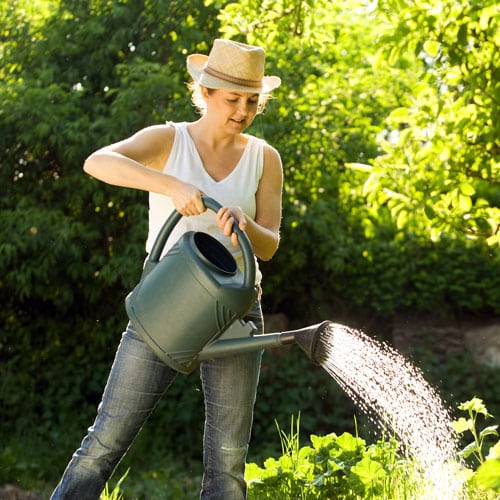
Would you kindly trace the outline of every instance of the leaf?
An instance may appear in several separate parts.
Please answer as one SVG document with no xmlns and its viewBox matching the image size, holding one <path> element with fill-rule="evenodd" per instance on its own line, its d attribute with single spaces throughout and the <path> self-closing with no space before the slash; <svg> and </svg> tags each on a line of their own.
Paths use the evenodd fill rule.
<svg viewBox="0 0 500 500">
<path fill-rule="evenodd" d="M 427 40 L 424 44 L 423 46 L 424 50 L 430 57 L 434 58 L 438 55 L 440 47 L 440 43 L 434 40 Z"/>
<path fill-rule="evenodd" d="M 426 204 L 424 208 L 424 212 L 426 217 L 430 220 L 434 219 L 436 217 L 436 213 L 432 206 L 427 204 Z"/>
<path fill-rule="evenodd" d="M 474 425 L 471 419 L 465 419 L 464 417 L 460 417 L 459 419 L 452 422 L 451 424 L 456 433 L 460 434 L 466 431 L 469 431 L 473 429 Z"/>
<path fill-rule="evenodd" d="M 344 451 L 353 452 L 351 451 L 356 451 L 361 447 L 365 446 L 365 442 L 362 438 L 358 438 L 347 432 L 342 433 L 336 440 L 337 445 Z"/>
<path fill-rule="evenodd" d="M 466 212 L 466 213 L 470 211 L 472 207 L 472 201 L 470 196 L 466 196 L 459 194 L 458 197 L 458 204 L 461 211 Z"/>
<path fill-rule="evenodd" d="M 365 182 L 362 189 L 362 194 L 365 196 L 372 192 L 374 192 L 378 190 L 379 182 L 379 176 L 373 173 L 371 173 L 368 178 Z"/>
<path fill-rule="evenodd" d="M 351 473 L 355 474 L 365 486 L 367 485 L 371 486 L 375 482 L 380 480 L 386 476 L 386 472 L 380 463 L 369 458 L 369 457 L 365 457 L 351 468 Z"/>
<path fill-rule="evenodd" d="M 357 163 L 353 162 L 355 163 L 345 163 L 345 167 L 349 168 L 353 170 L 365 172 L 370 173 L 373 171 L 373 166 L 367 164 Z"/>
<path fill-rule="evenodd" d="M 500 491 L 500 459 L 491 459 L 486 461 L 477 468 L 476 474 L 474 478 L 475 482 L 483 489 L 491 489 L 496 491 Z"/>
<path fill-rule="evenodd" d="M 486 417 L 492 416 L 488 412 L 486 407 L 481 399 L 474 397 L 472 399 L 460 404 L 458 407 L 460 410 L 473 412 L 474 413 L 478 413 L 483 415 Z"/>
<path fill-rule="evenodd" d="M 500 459 L 500 442 L 499 440 L 496 444 L 491 447 L 488 454 L 487 459 Z"/>
<path fill-rule="evenodd" d="M 474 195 L 476 191 L 472 185 L 468 183 L 461 183 L 459 186 L 459 190 L 463 195 L 470 196 Z"/>
<path fill-rule="evenodd" d="M 495 425 L 487 427 L 480 432 L 480 437 L 485 437 L 489 435 L 499 436 L 498 435 L 498 430 L 497 432 L 498 426 L 499 425 Z"/>
<path fill-rule="evenodd" d="M 491 417 L 482 399 L 474 397 L 460 404 L 458 407 L 459 410 L 467 411 L 475 413 L 480 413 L 485 416 Z"/>
<path fill-rule="evenodd" d="M 482 10 L 479 21 L 479 26 L 482 31 L 488 30 L 488 26 L 491 18 L 496 19 L 494 18 L 498 15 L 497 11 L 498 9 L 497 5 L 492 5 L 487 7 L 486 7 Z"/>
<path fill-rule="evenodd" d="M 474 453 L 480 453 L 480 450 L 476 442 L 472 442 L 460 451 L 459 455 L 465 458 L 467 458 L 473 454 Z"/>
<path fill-rule="evenodd" d="M 396 225 L 398 229 L 404 229 L 404 228 L 408 221 L 408 216 L 409 214 L 407 210 L 403 209 L 401 209 L 398 214 L 396 220 Z"/>
<path fill-rule="evenodd" d="M 345 469 L 345 464 L 342 462 L 338 462 L 335 460 L 328 460 L 328 470 L 331 476 L 331 472 L 342 471 Z"/>
<path fill-rule="evenodd" d="M 331 433 L 325 436 L 314 435 L 314 434 L 310 436 L 311 443 L 312 443 L 315 450 L 318 451 L 322 448 L 330 448 L 334 445 L 334 441 L 337 437 L 335 433 Z"/>
<path fill-rule="evenodd" d="M 409 113 L 410 115 L 408 108 L 404 107 L 399 107 L 395 109 L 390 113 L 390 119 L 391 119 L 399 123 L 403 122 L 404 123 L 408 122 L 409 120 Z"/>
</svg>

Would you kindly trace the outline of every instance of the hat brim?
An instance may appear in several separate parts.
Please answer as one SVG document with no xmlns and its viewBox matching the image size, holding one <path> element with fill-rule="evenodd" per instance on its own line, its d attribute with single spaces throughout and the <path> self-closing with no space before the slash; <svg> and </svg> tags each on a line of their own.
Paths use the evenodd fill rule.
<svg viewBox="0 0 500 500">
<path fill-rule="evenodd" d="M 249 87 L 236 84 L 213 76 L 205 73 L 204 68 L 208 59 L 208 55 L 198 54 L 193 54 L 187 57 L 187 70 L 194 81 L 208 88 L 219 89 L 235 90 L 243 92 L 256 93 L 268 93 L 280 86 L 281 82 L 280 78 L 276 76 L 264 76 L 262 79 L 262 85 L 259 87 Z"/>
</svg>

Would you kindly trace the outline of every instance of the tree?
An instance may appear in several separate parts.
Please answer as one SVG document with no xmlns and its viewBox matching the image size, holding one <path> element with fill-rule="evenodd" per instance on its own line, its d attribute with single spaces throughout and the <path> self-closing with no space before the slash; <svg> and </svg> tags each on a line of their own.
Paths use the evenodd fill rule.
<svg viewBox="0 0 500 500">
<path fill-rule="evenodd" d="M 378 67 L 410 58 L 420 60 L 420 81 L 407 96 L 405 104 L 393 110 L 388 117 L 384 140 L 381 144 L 385 152 L 373 161 L 364 191 L 376 212 L 387 206 L 399 227 L 437 239 L 443 234 L 466 235 L 471 238 L 484 240 L 497 249 L 500 242 L 500 126 L 498 118 L 500 111 L 500 39 L 498 33 L 499 5 L 495 2 L 455 1 L 407 2 L 381 0 L 378 12 L 389 28 L 381 37 Z"/>
</svg>

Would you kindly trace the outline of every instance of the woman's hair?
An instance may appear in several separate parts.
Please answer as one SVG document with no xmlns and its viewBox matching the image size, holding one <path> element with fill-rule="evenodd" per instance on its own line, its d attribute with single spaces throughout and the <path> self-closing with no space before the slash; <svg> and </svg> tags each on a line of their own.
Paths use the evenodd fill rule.
<svg viewBox="0 0 500 500">
<path fill-rule="evenodd" d="M 188 84 L 188 88 L 191 93 L 191 99 L 194 106 L 201 115 L 204 115 L 206 111 L 206 103 L 202 96 L 202 85 L 197 82 L 192 82 Z M 271 94 L 267 93 L 260 93 L 259 97 L 257 109 L 257 114 L 260 114 L 264 112 L 267 102 L 272 98 Z M 218 89 L 207 88 L 208 93 L 211 94 Z"/>
</svg>

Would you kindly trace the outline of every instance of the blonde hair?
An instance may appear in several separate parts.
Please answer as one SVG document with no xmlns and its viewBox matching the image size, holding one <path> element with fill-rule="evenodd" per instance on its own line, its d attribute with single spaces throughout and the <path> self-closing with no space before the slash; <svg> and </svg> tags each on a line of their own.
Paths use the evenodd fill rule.
<svg viewBox="0 0 500 500">
<path fill-rule="evenodd" d="M 202 95 L 202 88 L 203 86 L 199 83 L 194 81 L 188 84 L 188 88 L 191 93 L 191 100 L 198 113 L 202 115 L 206 114 L 206 103 Z M 260 93 L 257 108 L 257 114 L 263 113 L 268 102 L 272 97 L 272 95 L 268 93 Z M 212 88 L 207 88 L 208 92 L 210 93 L 216 90 Z"/>
</svg>

